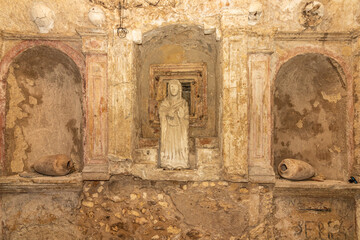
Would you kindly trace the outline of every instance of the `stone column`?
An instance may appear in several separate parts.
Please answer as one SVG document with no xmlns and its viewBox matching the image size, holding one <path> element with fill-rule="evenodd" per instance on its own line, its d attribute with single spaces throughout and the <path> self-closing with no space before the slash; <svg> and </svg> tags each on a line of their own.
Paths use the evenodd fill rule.
<svg viewBox="0 0 360 240">
<path fill-rule="evenodd" d="M 119 161 L 132 158 L 132 152 L 134 139 L 133 134 L 134 127 L 133 126 L 134 112 L 133 108 L 134 96 L 134 90 L 135 84 L 133 80 L 133 70 L 135 66 L 133 62 L 134 56 L 134 42 L 125 39 L 121 39 L 115 36 L 112 42 L 112 46 L 109 52 L 109 90 L 110 94 L 109 101 L 109 153 L 112 157 L 111 159 L 115 161 Z"/>
<path fill-rule="evenodd" d="M 233 181 L 246 181 L 248 169 L 247 161 L 248 157 L 248 100 L 246 56 L 246 36 L 243 32 L 235 36 L 223 36 L 222 56 L 223 82 L 222 101 L 221 105 L 222 109 L 222 122 L 221 126 L 222 130 L 222 147 L 224 174 L 225 179 Z"/>
<path fill-rule="evenodd" d="M 105 180 L 109 178 L 107 151 L 108 145 L 108 112 L 107 99 L 108 95 L 107 90 L 107 34 L 98 30 L 96 31 L 78 31 L 82 39 L 82 50 L 86 57 L 85 91 L 84 108 L 86 118 L 85 137 L 85 159 L 83 173 L 83 178 L 86 180 Z"/>
<path fill-rule="evenodd" d="M 270 40 L 268 36 L 249 36 L 248 43 L 248 62 L 250 91 L 250 108 L 249 112 L 250 116 L 249 157 L 249 181 L 254 182 L 265 183 L 274 182 L 275 176 L 272 165 L 271 156 L 271 131 L 272 127 L 271 114 L 270 67 L 270 57 L 272 53 L 270 49 Z"/>
</svg>

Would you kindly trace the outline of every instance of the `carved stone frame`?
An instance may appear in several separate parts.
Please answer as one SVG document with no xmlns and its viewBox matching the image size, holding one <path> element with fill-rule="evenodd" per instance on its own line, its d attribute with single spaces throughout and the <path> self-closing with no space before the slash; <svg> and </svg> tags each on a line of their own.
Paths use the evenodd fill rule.
<svg viewBox="0 0 360 240">
<path fill-rule="evenodd" d="M 183 64 L 166 64 L 150 65 L 150 90 L 149 98 L 149 121 L 152 128 L 160 128 L 158 109 L 159 104 L 166 96 L 166 83 L 172 79 L 179 79 L 181 83 L 190 83 L 191 91 L 191 102 L 189 103 L 190 109 L 189 108 L 190 116 L 190 127 L 202 127 L 206 124 L 207 118 L 207 68 L 206 63 L 187 63 Z"/>
</svg>

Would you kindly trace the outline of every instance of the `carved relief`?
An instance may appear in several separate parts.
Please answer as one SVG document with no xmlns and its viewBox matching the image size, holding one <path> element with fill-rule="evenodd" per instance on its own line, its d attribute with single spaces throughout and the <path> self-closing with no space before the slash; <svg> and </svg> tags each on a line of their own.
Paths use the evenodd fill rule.
<svg viewBox="0 0 360 240">
<path fill-rule="evenodd" d="M 249 7 L 248 22 L 249 25 L 256 25 L 260 20 L 262 15 L 263 9 L 262 4 L 259 2 L 252 2 Z"/>
<path fill-rule="evenodd" d="M 182 96 L 187 102 L 189 106 L 190 124 L 191 127 L 201 127 L 206 124 L 207 116 L 207 77 L 206 64 L 202 63 L 195 63 L 191 64 L 172 64 L 152 65 L 150 68 L 150 89 L 149 112 L 149 119 L 150 123 L 153 128 L 160 128 L 160 122 L 158 110 L 158 105 L 165 97 L 167 88 L 166 86 L 169 81 L 173 79 L 178 79 L 181 84 L 182 92 Z"/>
<path fill-rule="evenodd" d="M 322 20 L 324 13 L 324 8 L 323 4 L 317 1 L 310 1 L 309 3 L 308 1 L 302 9 L 300 18 L 300 22 L 305 28 L 314 27 L 320 24 Z"/>
<path fill-rule="evenodd" d="M 31 16 L 33 21 L 37 26 L 39 30 L 40 33 L 48 33 L 54 26 L 54 19 L 55 15 L 53 11 L 45 5 L 43 3 L 39 2 L 34 4 L 31 10 Z"/>
<path fill-rule="evenodd" d="M 354 202 L 352 199 L 343 198 L 339 199 L 333 198 L 321 198 L 299 197 L 300 196 L 290 197 L 280 197 L 275 199 L 276 213 L 274 214 L 276 223 L 275 226 L 275 231 L 279 233 L 279 239 L 356 239 L 355 215 Z"/>
<path fill-rule="evenodd" d="M 159 114 L 160 114 L 161 132 L 160 166 L 169 169 L 178 169 L 189 168 L 189 151 L 188 140 L 189 118 L 189 109 L 186 100 L 182 98 L 182 87 L 179 80 L 171 80 L 168 84 L 168 95 L 160 105 Z"/>
<path fill-rule="evenodd" d="M 101 27 L 105 22 L 106 18 L 104 13 L 102 9 L 98 7 L 95 6 L 90 9 L 88 13 L 88 17 L 90 21 L 94 26 Z"/>
</svg>

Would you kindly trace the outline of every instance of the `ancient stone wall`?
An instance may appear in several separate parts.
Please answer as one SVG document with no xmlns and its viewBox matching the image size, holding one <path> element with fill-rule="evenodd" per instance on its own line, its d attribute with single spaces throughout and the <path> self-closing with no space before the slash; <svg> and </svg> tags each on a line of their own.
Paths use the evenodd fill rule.
<svg viewBox="0 0 360 240">
<path fill-rule="evenodd" d="M 351 176 L 360 177 L 359 93 L 360 5 L 357 0 L 280 1 L 220 0 L 121 0 L 121 10 L 116 0 L 44 0 L 40 2 L 0 0 L 1 11 L 0 58 L 0 124 L 2 131 L 0 138 L 0 227 L 1 239 L 232 239 L 359 239 L 359 187 L 346 181 Z M 190 135 L 192 167 L 185 170 L 165 170 L 158 167 L 158 136 L 147 120 L 151 75 L 151 65 L 185 64 L 207 63 L 207 99 L 198 103 L 206 104 L 209 121 L 201 128 L 192 128 Z M 49 149 L 44 142 L 54 142 L 54 150 L 63 144 L 78 157 L 78 172 L 62 177 L 38 177 L 26 179 L 14 174 L 29 168 L 28 156 L 37 142 L 41 154 Z M 41 104 L 50 104 L 58 97 L 56 104 L 66 105 L 61 95 L 76 96 L 65 108 L 66 121 L 58 117 L 59 112 L 56 107 L 45 117 L 68 142 L 52 134 L 50 140 L 31 134 L 36 128 L 28 115 L 38 116 L 32 109 Z M 325 175 L 324 182 L 307 181 L 296 182 L 282 179 L 277 175 L 276 168 L 281 159 L 289 157 L 303 158 L 315 167 L 315 173 Z M 29 80 L 42 73 L 48 81 Z M 52 61 L 60 55 L 64 57 L 59 65 Z M 45 91 L 51 95 L 42 98 L 36 93 Z M 54 25 L 44 30 L 44 26 L 53 21 Z M 47 87 L 53 83 L 57 86 L 53 90 Z M 70 115 L 76 115 L 76 122 L 72 121 Z M 27 137 L 34 138 L 30 145 Z M 70 92 L 61 93 L 64 87 Z M 41 11 L 33 6 L 43 6 Z M 90 22 L 88 11 L 93 15 Z"/>
</svg>

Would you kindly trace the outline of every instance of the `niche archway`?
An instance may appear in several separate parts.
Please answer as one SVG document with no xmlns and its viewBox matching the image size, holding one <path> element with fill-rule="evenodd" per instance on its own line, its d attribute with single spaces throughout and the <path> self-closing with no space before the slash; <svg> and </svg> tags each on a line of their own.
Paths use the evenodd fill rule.
<svg viewBox="0 0 360 240">
<path fill-rule="evenodd" d="M 322 174 L 328 179 L 344 180 L 347 176 L 348 172 L 348 160 L 347 121 L 347 103 L 348 99 L 347 92 L 347 82 L 342 68 L 335 60 L 321 54 L 313 53 L 308 53 L 295 56 L 282 65 L 277 74 L 274 85 L 273 108 L 274 123 L 273 134 L 273 146 L 274 168 L 277 173 L 277 167 L 283 158 L 294 158 L 303 160 L 311 164 L 315 169 L 318 174 Z"/>
<path fill-rule="evenodd" d="M 83 121 L 82 98 L 83 93 L 82 84 L 82 75 L 76 63 L 67 55 L 61 51 L 47 46 L 39 45 L 25 50 L 15 58 L 9 66 L 7 76 L 4 80 L 6 85 L 5 146 L 5 174 L 10 174 L 28 170 L 34 160 L 45 155 L 60 154 L 67 154 L 74 160 L 77 170 L 81 170 L 83 163 Z"/>
</svg>

